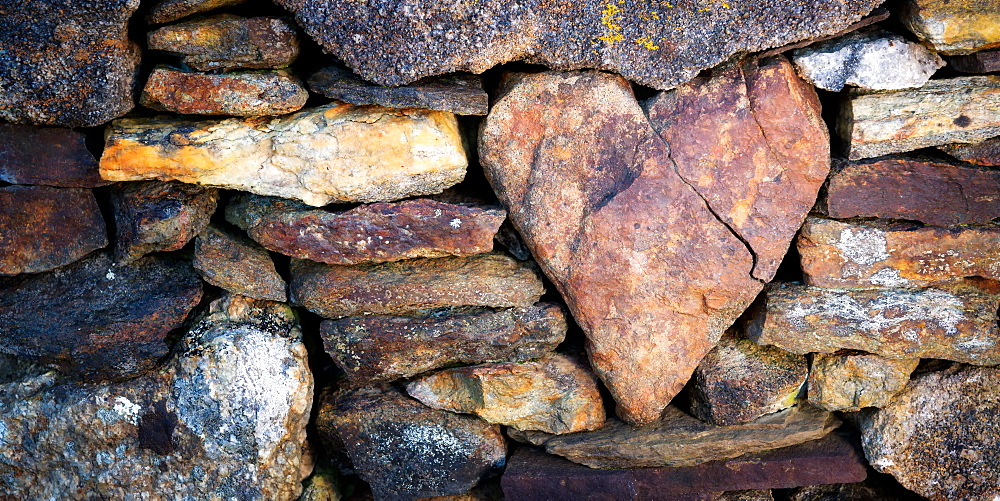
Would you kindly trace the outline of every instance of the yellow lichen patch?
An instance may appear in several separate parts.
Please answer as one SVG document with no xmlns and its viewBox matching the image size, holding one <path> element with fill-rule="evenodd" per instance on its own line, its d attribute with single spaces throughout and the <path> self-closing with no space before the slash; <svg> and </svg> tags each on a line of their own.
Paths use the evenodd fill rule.
<svg viewBox="0 0 1000 501">
<path fill-rule="evenodd" d="M 619 7 L 612 3 L 608 3 L 602 11 L 601 20 L 602 25 L 606 28 L 606 33 L 597 39 L 605 42 L 609 45 L 613 45 L 614 43 L 624 41 L 625 37 L 622 33 L 622 26 L 617 23 L 616 17 L 621 15 L 623 11 Z"/>
<path fill-rule="evenodd" d="M 648 37 L 643 37 L 635 39 L 636 43 L 650 50 L 656 50 L 660 47 L 654 44 L 653 44 L 652 40 Z"/>
</svg>

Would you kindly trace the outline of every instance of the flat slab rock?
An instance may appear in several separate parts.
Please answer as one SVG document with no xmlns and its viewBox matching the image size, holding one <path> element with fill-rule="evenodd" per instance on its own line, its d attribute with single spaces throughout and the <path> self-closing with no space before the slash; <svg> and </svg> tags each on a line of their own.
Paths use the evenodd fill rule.
<svg viewBox="0 0 1000 501">
<path fill-rule="evenodd" d="M 475 75 L 459 74 L 423 79 L 412 84 L 395 87 L 382 86 L 365 81 L 355 75 L 349 70 L 339 65 L 332 65 L 320 69 L 309 78 L 308 83 L 311 91 L 336 100 L 358 105 L 377 105 L 398 108 L 420 108 L 452 112 L 459 115 L 486 115 L 489 109 L 488 96 L 483 88 L 481 78 Z"/>
<path fill-rule="evenodd" d="M 987 73 L 1000 71 L 1000 50 L 991 50 L 987 51 L 976 52 L 968 55 L 958 56 L 948 58 L 949 67 L 965 73 Z"/>
<path fill-rule="evenodd" d="M 0 463 L 4 466 L 0 497 L 19 500 L 28 492 L 31 497 L 61 499 L 81 493 L 99 493 L 111 499 L 125 499 L 139 495 L 151 500 L 236 498 L 251 500 L 296 500 L 301 490 L 303 451 L 312 402 L 313 381 L 307 362 L 307 353 L 291 309 L 277 303 L 259 303 L 232 296 L 213 304 L 209 315 L 201 319 L 184 338 L 176 355 L 160 370 L 129 382 L 85 385 L 53 380 L 52 373 L 0 385 L 0 424 L 4 446 L 0 448 Z"/>
<path fill-rule="evenodd" d="M 147 37 L 149 49 L 181 55 L 183 63 L 198 71 L 245 69 L 271 69 L 288 67 L 299 55 L 298 35 L 294 25 L 284 19 L 264 17 L 247 18 L 229 14 L 221 14 L 209 17 L 162 27 L 150 32 Z"/>
<path fill-rule="evenodd" d="M 195 121 L 173 117 L 121 119 L 111 123 L 100 165 L 101 177 L 112 181 L 174 180 L 302 200 L 310 205 L 321 206 L 333 202 L 366 202 L 387 201 L 439 192 L 463 180 L 468 162 L 455 116 L 445 112 L 406 110 L 333 104 L 310 109 L 279 118 L 256 118 Z"/>
<path fill-rule="evenodd" d="M 267 116 L 287 114 L 297 111 L 305 105 L 309 95 L 304 85 L 292 74 L 283 70 L 232 71 L 220 74 L 212 74 L 183 71 L 164 66 L 157 66 L 149 76 L 140 98 L 141 105 L 157 110 L 182 114 L 251 116 Z"/>
<path fill-rule="evenodd" d="M 227 207 L 226 219 L 245 230 L 255 240 L 269 250 L 298 258 L 339 265 L 386 262 L 423 257 L 466 256 L 492 251 L 495 235 L 507 215 L 503 209 L 451 204 L 428 199 L 417 199 L 391 203 L 378 203 L 358 206 L 347 210 L 332 210 L 318 209 L 290 200 L 245 194 Z"/>
<path fill-rule="evenodd" d="M 116 229 L 115 256 L 119 262 L 130 262 L 152 252 L 179 250 L 207 227 L 216 208 L 219 195 L 218 190 L 183 183 L 154 181 L 135 183 L 121 183 L 112 191 L 111 200 Z"/>
<path fill-rule="evenodd" d="M 107 253 L 99 252 L 76 263 L 48 273 L 0 279 L 0 350 L 37 363 L 48 365 L 87 380 L 120 379 L 134 377 L 156 366 L 160 359 L 169 353 L 165 338 L 169 332 L 181 326 L 188 314 L 199 302 L 202 296 L 201 281 L 188 262 L 166 257 L 146 257 L 131 264 L 115 265 Z"/>
<path fill-rule="evenodd" d="M 942 151 L 962 161 L 984 166 L 1000 166 L 1000 136 L 980 142 L 968 144 L 964 143 L 951 144 L 938 147 Z"/>
<path fill-rule="evenodd" d="M 424 315 L 404 316 L 368 315 L 322 321 L 320 331 L 326 351 L 354 384 L 372 384 L 396 380 L 454 364 L 474 364 L 486 362 L 523 362 L 540 357 L 553 350 L 565 339 L 567 323 L 563 309 L 555 303 L 540 303 L 525 307 L 501 309 L 474 308 L 432 312 Z"/>
<path fill-rule="evenodd" d="M 0 124 L 0 181 L 22 185 L 41 185 L 72 188 L 92 188 L 106 185 L 111 183 L 100 178 L 97 160 L 86 146 L 86 134 L 74 129 L 11 124 Z"/>
<path fill-rule="evenodd" d="M 633 426 L 610 418 L 601 430 L 563 435 L 553 435 L 541 432 L 508 430 L 508 435 L 517 440 L 543 447 L 547 452 L 593 468 L 624 468 L 690 466 L 712 461 L 737 457 L 744 454 L 785 447 L 821 438 L 840 425 L 840 421 L 831 413 L 804 404 L 766 416 L 747 424 L 720 427 L 705 423 L 672 406 L 668 407 L 658 422 L 641 426 Z"/>
<path fill-rule="evenodd" d="M 909 382 L 910 376 L 920 362 L 919 358 L 895 360 L 871 354 L 855 353 L 831 354 L 813 353 L 808 382 L 808 399 L 810 404 L 831 411 L 857 411 L 867 407 L 884 407 Z"/>
<path fill-rule="evenodd" d="M 479 151 L 484 169 L 513 223 L 549 278 L 554 282 L 588 337 L 591 364 L 615 397 L 620 418 L 636 423 L 652 422 L 683 385 L 699 362 L 773 274 L 826 176 L 829 164 L 828 138 L 814 89 L 797 78 L 789 62 L 780 58 L 719 69 L 711 79 L 701 79 L 655 97 L 642 110 L 626 80 L 599 72 L 552 72 L 510 75 L 481 129 Z"/>
<path fill-rule="evenodd" d="M 277 271 L 269 253 L 250 239 L 210 225 L 196 238 L 193 265 L 205 281 L 234 293 L 257 299 L 283 302 L 287 300 L 286 284 Z"/>
<path fill-rule="evenodd" d="M 946 54 L 966 54 L 981 50 L 1000 46 L 1000 5 L 991 0 L 966 0 L 952 4 L 949 0 L 907 0 L 901 3 L 900 16 L 902 21 L 918 38 L 927 43 L 936 51 Z"/>
<path fill-rule="evenodd" d="M 210 11 L 214 9 L 232 6 L 240 4 L 247 0 L 160 0 L 154 7 L 150 9 L 146 16 L 147 23 L 152 24 L 159 24 L 174 21 L 193 14 Z"/>
</svg>

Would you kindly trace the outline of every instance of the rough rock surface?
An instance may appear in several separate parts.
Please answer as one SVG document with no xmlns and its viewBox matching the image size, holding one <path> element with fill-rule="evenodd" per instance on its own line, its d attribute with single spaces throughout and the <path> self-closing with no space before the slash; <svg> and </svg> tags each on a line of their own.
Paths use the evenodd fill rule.
<svg viewBox="0 0 1000 501">
<path fill-rule="evenodd" d="M 480 308 L 443 312 L 437 311 L 417 316 L 396 316 L 366 315 L 322 322 L 320 329 L 326 351 L 351 381 L 357 384 L 371 384 L 395 380 L 453 364 L 473 364 L 487 362 L 521 362 L 540 357 L 553 350 L 565 337 L 567 325 L 565 315 L 561 307 L 553 303 L 541 303 L 527 307 L 493 310 Z"/>
<path fill-rule="evenodd" d="M 935 501 L 958 499 L 991 499 L 1000 495 L 1000 437 L 996 432 L 996 416 L 1000 411 L 1000 372 L 991 368 L 963 366 L 941 371 L 916 376 L 892 402 L 862 425 L 862 441 L 866 457 L 876 470 L 891 474 L 906 488 Z"/>
<path fill-rule="evenodd" d="M 984 166 L 1000 166 L 1000 136 L 980 142 L 969 144 L 952 144 L 939 147 L 939 149 L 960 160 L 971 163 Z"/>
<path fill-rule="evenodd" d="M 1000 134 L 1000 76 L 985 75 L 928 81 L 922 88 L 885 92 L 875 92 L 852 89 L 840 110 L 836 127 L 850 159 L 856 160 L 951 143 L 975 143 Z"/>
<path fill-rule="evenodd" d="M 132 378 L 155 366 L 170 351 L 165 339 L 170 331 L 181 326 L 187 315 L 198 303 L 202 295 L 201 281 L 188 262 L 170 258 L 148 257 L 126 265 L 114 265 L 107 253 L 99 252 L 76 263 L 45 274 L 20 276 L 0 280 L 0 350 L 34 362 L 48 365 L 88 380 Z"/>
<path fill-rule="evenodd" d="M 150 24 L 159 24 L 174 21 L 193 14 L 205 12 L 215 9 L 237 5 L 247 0 L 161 0 L 146 14 L 146 21 Z"/>
<path fill-rule="evenodd" d="M 105 223 L 93 193 L 90 189 L 56 188 L 44 186 L 0 186 L 0 275 L 12 275 L 47 271 L 76 261 L 92 251 L 103 247 L 108 243 Z"/>
<path fill-rule="evenodd" d="M 376 499 L 411 500 L 432 496 L 463 494 L 478 483 L 483 476 L 494 473 L 506 463 L 506 444 L 498 426 L 489 424 L 477 418 L 428 408 L 395 389 L 362 388 L 327 396 L 320 405 L 317 425 L 320 435 L 335 436 L 344 446 L 358 475 L 370 484 Z"/>
<path fill-rule="evenodd" d="M 601 430 L 563 435 L 553 435 L 540 432 L 509 430 L 508 434 L 515 439 L 543 447 L 547 452 L 565 457 L 570 460 L 593 468 L 618 468 L 691 466 L 706 462 L 737 457 L 744 454 L 785 447 L 821 438 L 840 425 L 840 421 L 831 413 L 804 404 L 766 416 L 747 424 L 719 427 L 705 423 L 672 406 L 667 407 L 659 422 L 641 426 L 632 426 L 610 418 Z"/>
<path fill-rule="evenodd" d="M 769 286 L 763 302 L 756 307 L 747 329 L 747 335 L 757 343 L 774 345 L 785 350 L 802 354 L 813 352 L 832 353 L 842 349 L 861 350 L 895 359 L 936 358 L 986 365 L 1000 364 L 1000 332 L 997 325 L 997 311 L 1000 306 L 1000 284 L 992 281 L 981 280 L 961 282 L 923 289 L 857 290 L 824 289 L 789 283 L 777 283 Z"/>
<path fill-rule="evenodd" d="M 822 89 L 839 92 L 845 85 L 872 90 L 895 90 L 922 86 L 945 62 L 941 57 L 918 44 L 911 42 L 900 36 L 877 27 L 872 27 L 853 32 L 837 39 L 821 42 L 793 52 L 793 60 L 798 72 L 805 80 Z"/>
<path fill-rule="evenodd" d="M 424 79 L 409 85 L 397 87 L 388 87 L 364 81 L 342 66 L 338 65 L 323 67 L 308 79 L 309 88 L 314 92 L 340 101 L 358 105 L 376 105 L 399 108 L 420 108 L 452 112 L 459 115 L 486 115 L 489 109 L 488 96 L 484 90 L 480 77 L 466 74 L 458 74 Z"/>
<path fill-rule="evenodd" d="M 51 499 L 87 499 L 97 495 L 112 499 L 127 499 L 139 493 L 149 500 L 200 499 L 296 500 L 301 488 L 300 466 L 312 401 L 312 377 L 307 366 L 307 354 L 290 308 L 276 303 L 256 303 L 234 296 L 213 304 L 213 313 L 201 320 L 183 340 L 177 355 L 162 370 L 125 383 L 93 385 L 54 381 L 51 374 L 0 386 L 0 465 L 0 497 Z"/>
<path fill-rule="evenodd" d="M 98 125 L 128 112 L 134 105 L 134 85 L 139 68 L 140 48 L 128 38 L 128 20 L 139 5 L 139 0 L 82 1 L 76 0 L 5 0 L 0 3 L 0 81 L 0 119 L 11 122 L 70 127 Z"/>
<path fill-rule="evenodd" d="M 229 14 L 220 15 L 162 27 L 148 33 L 148 45 L 150 49 L 163 51 L 180 55 L 183 63 L 199 71 L 228 70 L 240 68 L 255 69 L 286 68 L 296 59 L 300 50 L 295 26 L 282 19 L 264 17 L 246 18 Z"/>
<path fill-rule="evenodd" d="M 760 489 L 758 490 L 745 490 L 725 492 L 716 497 L 714 501 L 774 501 L 774 499 L 772 491 L 768 489 Z"/>
<path fill-rule="evenodd" d="M 827 216 L 838 219 L 858 217 L 873 217 L 893 219 L 915 220 L 931 225 L 945 226 L 976 223 L 987 223 L 1000 216 L 1000 171 L 980 168 L 960 163 L 921 157 L 892 157 L 858 162 L 841 162 L 830 175 L 818 205 Z"/>
<path fill-rule="evenodd" d="M 139 183 L 123 183 L 117 186 L 112 196 L 113 211 L 117 234 L 115 249 L 116 260 L 123 262 L 133 261 L 151 252 L 179 250 L 208 226 L 210 219 L 216 209 L 219 191 L 176 182 L 143 182 Z"/>
<path fill-rule="evenodd" d="M 0 124 L 0 181 L 23 185 L 44 185 L 58 187 L 83 188 L 93 188 L 110 183 L 100 178 L 97 160 L 86 146 L 84 133 L 72 129 L 9 124 Z"/>
<path fill-rule="evenodd" d="M 292 115 L 272 119 L 262 118 L 192 121 L 181 118 L 131 118 L 112 122 L 100 166 L 102 178 L 116 181 L 130 181 L 150 179 L 176 180 L 302 200 L 311 205 L 320 206 L 333 202 L 364 202 L 387 201 L 418 195 L 437 193 L 461 181 L 468 163 L 455 116 L 449 113 L 334 104 L 301 111 Z"/>
<path fill-rule="evenodd" d="M 773 59 L 761 66 L 729 67 L 715 76 L 658 96 L 649 105 L 649 118 L 636 102 L 627 81 L 598 72 L 553 72 L 511 75 L 480 132 L 480 154 L 486 173 L 526 244 L 567 301 L 575 317 L 588 336 L 591 363 L 618 403 L 619 416 L 633 423 L 653 422 L 690 376 L 693 369 L 774 272 L 825 177 L 829 162 L 827 135 L 818 114 L 818 103 L 813 89 L 797 79 L 787 60 Z"/>
<path fill-rule="evenodd" d="M 273 261 L 267 251 L 247 238 L 210 225 L 196 238 L 193 265 L 205 281 L 234 293 L 257 299 L 283 302 L 287 300 L 286 284 L 277 272 Z"/>
<path fill-rule="evenodd" d="M 900 17 L 904 24 L 922 40 L 928 43 L 937 51 L 946 54 L 963 54 L 1000 46 L 1000 5 L 992 0 L 964 0 L 960 2 L 951 2 L 951 0 L 906 0 L 901 4 Z"/>
<path fill-rule="evenodd" d="M 1000 71 L 1000 50 L 987 51 L 977 52 L 972 54 L 948 58 L 949 67 L 962 72 L 971 73 L 986 73 Z"/>
<path fill-rule="evenodd" d="M 692 79 L 701 69 L 712 67 L 740 52 L 754 52 L 810 37 L 836 33 L 875 8 L 878 0 L 821 0 L 809 2 L 764 1 L 699 4 L 657 2 L 630 4 L 606 2 L 523 0 L 493 4 L 466 3 L 446 4 L 430 0 L 379 0 L 349 9 L 330 9 L 325 2 L 314 0 L 278 0 L 278 4 L 293 12 L 300 26 L 329 52 L 345 62 L 363 78 L 384 85 L 404 85 L 426 76 L 461 71 L 479 73 L 504 62 L 522 60 L 558 69 L 596 68 L 613 71 L 641 84 L 665 90 Z"/>
<path fill-rule="evenodd" d="M 305 105 L 309 95 L 303 84 L 295 76 L 284 70 L 235 71 L 218 74 L 213 74 L 182 71 L 165 66 L 157 66 L 149 77 L 140 99 L 141 104 L 152 109 L 185 114 L 251 116 L 266 116 L 287 114 L 297 111 Z"/>
<path fill-rule="evenodd" d="M 246 231 L 255 240 L 270 250 L 298 258 L 339 265 L 387 262 L 421 257 L 466 256 L 492 251 L 494 237 L 505 218 L 503 209 L 457 205 L 426 199 L 405 200 L 401 202 L 364 205 L 345 210 L 319 210 L 291 200 L 251 195 L 244 195 L 228 206 L 226 213 L 227 219 Z"/>
<path fill-rule="evenodd" d="M 293 302 L 327 318 L 367 314 L 395 314 L 437 308 L 457 306 L 479 306 L 500 308 L 529 306 L 537 302 L 545 290 L 537 272 L 529 265 L 497 252 L 467 257 L 451 257 L 432 259 L 417 259 L 370 265 L 343 266 L 329 265 L 297 259 L 292 261 L 290 291 Z"/>
<path fill-rule="evenodd" d="M 809 364 L 804 356 L 794 354 L 769 346 L 760 346 L 749 340 L 727 334 L 720 342 L 701 362 L 693 374 L 689 392 L 691 414 L 710 424 L 721 426 L 747 423 L 767 414 L 778 411 L 794 405 L 809 373 Z"/>
<path fill-rule="evenodd" d="M 866 353 L 827 354 L 817 353 L 813 355 L 808 382 L 808 400 L 810 404 L 831 411 L 857 411 L 866 407 L 884 407 L 908 383 L 911 374 L 919 363 L 920 359 L 893 360 Z"/>
<path fill-rule="evenodd" d="M 809 217 L 803 226 L 797 241 L 805 283 L 816 287 L 843 288 L 882 286 L 887 287 L 918 287 L 962 277 L 976 276 L 1000 280 L 1000 226 L 990 225 L 959 227 L 938 227 L 876 221 L 856 223 Z"/>
<path fill-rule="evenodd" d="M 536 361 L 513 362 L 446 369 L 410 382 L 406 387 L 408 394 L 428 407 L 455 412 L 474 414 L 491 423 L 501 424 L 520 430 L 536 430 L 548 433 L 559 434 L 593 430 L 605 425 L 605 412 L 596 378 L 581 362 L 567 355 L 552 353 Z"/>
</svg>

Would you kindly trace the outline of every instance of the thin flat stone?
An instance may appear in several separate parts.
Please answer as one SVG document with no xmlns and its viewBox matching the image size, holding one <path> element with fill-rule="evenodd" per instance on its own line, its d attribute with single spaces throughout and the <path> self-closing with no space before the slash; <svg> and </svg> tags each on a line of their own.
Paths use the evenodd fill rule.
<svg viewBox="0 0 1000 501">
<path fill-rule="evenodd" d="M 465 74 L 457 74 L 423 79 L 412 84 L 396 87 L 388 87 L 364 81 L 342 66 L 332 65 L 321 69 L 309 77 L 308 84 L 311 91 L 336 100 L 358 105 L 378 105 L 399 108 L 420 108 L 452 112 L 459 115 L 486 115 L 488 111 L 488 96 L 484 90 L 480 76 Z"/>
<path fill-rule="evenodd" d="M 962 161 L 984 166 L 1000 166 L 1000 137 L 995 137 L 978 143 L 966 144 L 960 143 L 941 146 L 938 148 L 946 153 Z"/>
<path fill-rule="evenodd" d="M 0 181 L 22 185 L 41 185 L 72 188 L 92 188 L 106 185 L 111 183 L 100 178 L 97 160 L 86 146 L 86 134 L 72 129 L 10 124 L 0 124 Z"/>
<path fill-rule="evenodd" d="M 146 16 L 146 22 L 150 24 L 160 24 L 174 21 L 193 14 L 205 12 L 215 9 L 237 5 L 247 0 L 162 0 L 150 9 Z"/>
<path fill-rule="evenodd" d="M 152 181 L 154 182 L 120 183 L 112 193 L 112 207 L 117 232 L 115 246 L 115 258 L 120 262 L 130 262 L 152 252 L 179 250 L 208 226 L 211 217 L 215 211 L 219 194 L 217 190 L 183 183 Z"/>
<path fill-rule="evenodd" d="M 303 84 L 287 70 L 277 70 L 235 71 L 218 74 L 212 74 L 183 71 L 164 66 L 158 66 L 151 73 L 140 98 L 141 105 L 157 110 L 173 112 L 181 114 L 255 116 L 270 116 L 290 113 L 300 110 L 305 104 L 309 95 Z"/>
<path fill-rule="evenodd" d="M 979 51 L 968 55 L 949 57 L 948 60 L 949 67 L 961 72 L 970 73 L 987 73 L 1000 71 L 1000 50 Z"/>
<path fill-rule="evenodd" d="M 247 18 L 229 14 L 221 14 L 209 17 L 162 27 L 150 32 L 147 39 L 149 49 L 164 51 L 182 56 L 183 63 L 199 71 L 246 69 L 271 69 L 288 67 L 297 57 L 299 52 L 298 36 L 294 24 L 279 18 L 259 17 Z"/>
<path fill-rule="evenodd" d="M 274 263 L 267 251 L 246 237 L 229 232 L 214 226 L 209 226 L 196 238 L 193 265 L 205 281 L 234 293 L 257 299 L 282 302 L 287 301 L 286 284 L 276 270 Z"/>
</svg>

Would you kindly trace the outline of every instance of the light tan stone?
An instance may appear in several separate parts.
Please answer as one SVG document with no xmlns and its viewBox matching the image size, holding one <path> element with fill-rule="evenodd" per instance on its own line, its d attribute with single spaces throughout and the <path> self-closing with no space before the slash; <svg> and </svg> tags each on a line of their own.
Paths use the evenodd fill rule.
<svg viewBox="0 0 1000 501">
<path fill-rule="evenodd" d="M 1000 46 L 1000 3 L 995 0 L 905 0 L 898 11 L 904 24 L 922 40 L 930 44 L 936 51 L 951 55 L 963 54 L 994 47 Z"/>
<path fill-rule="evenodd" d="M 866 407 L 883 407 L 908 383 L 910 375 L 919 363 L 919 358 L 899 360 L 893 360 L 870 354 L 857 352 L 843 355 L 814 353 L 808 381 L 808 399 L 811 404 L 830 411 L 856 411 Z"/>
</svg>

